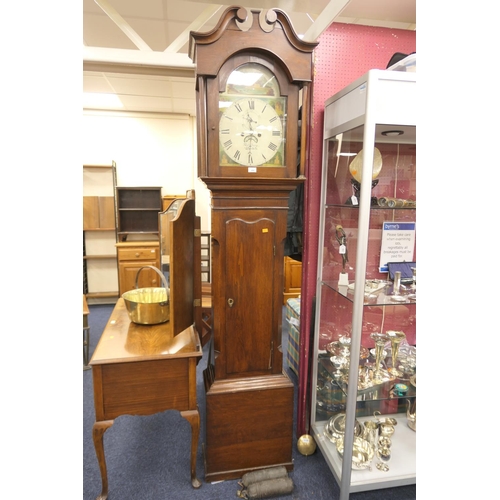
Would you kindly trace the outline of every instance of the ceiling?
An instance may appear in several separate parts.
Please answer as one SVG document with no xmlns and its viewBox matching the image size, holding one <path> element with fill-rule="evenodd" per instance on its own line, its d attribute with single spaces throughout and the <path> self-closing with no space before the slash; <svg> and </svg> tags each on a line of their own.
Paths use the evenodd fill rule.
<svg viewBox="0 0 500 500">
<path fill-rule="evenodd" d="M 412 30 L 416 30 L 416 0 L 244 0 L 244 5 L 237 2 L 213 3 L 209 0 L 83 0 L 83 77 L 84 109 L 108 109 L 128 111 L 195 114 L 195 89 L 194 66 L 188 55 L 189 31 L 207 32 L 214 27 L 225 8 L 231 5 L 242 5 L 248 8 L 280 8 L 288 15 L 297 34 L 307 41 L 315 41 L 332 22 L 336 22 Z M 86 97 L 103 98 L 114 98 L 116 103 L 87 101 Z"/>
</svg>

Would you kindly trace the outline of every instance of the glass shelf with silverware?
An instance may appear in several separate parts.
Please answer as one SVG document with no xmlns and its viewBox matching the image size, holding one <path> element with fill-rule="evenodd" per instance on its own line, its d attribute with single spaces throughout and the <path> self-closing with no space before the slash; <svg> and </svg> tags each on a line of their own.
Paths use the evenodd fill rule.
<svg viewBox="0 0 500 500">
<path fill-rule="evenodd" d="M 364 305 L 376 305 L 380 306 L 389 305 L 393 305 L 396 303 L 416 303 L 417 296 L 416 293 L 416 284 L 411 283 L 401 284 L 395 287 L 393 282 L 389 280 L 377 279 L 369 279 L 365 281 L 364 300 Z M 323 284 L 331 288 L 344 296 L 352 302 L 354 295 L 354 282 L 350 281 L 348 285 L 340 285 L 338 280 L 324 282 Z M 414 268 L 416 275 L 416 268 Z"/>
<path fill-rule="evenodd" d="M 402 399 L 416 397 L 416 346 L 408 344 L 404 332 L 388 330 L 384 333 L 374 332 L 369 336 L 375 341 L 375 347 L 371 348 L 362 345 L 359 353 L 357 401 L 362 402 L 372 402 Z M 347 395 L 350 360 L 350 337 L 342 336 L 337 340 L 326 344 L 324 350 L 318 351 L 318 359 L 316 395 L 317 411 L 324 417 L 328 417 L 343 408 L 343 404 Z M 358 414 L 364 413 L 365 406 L 358 405 Z"/>
</svg>

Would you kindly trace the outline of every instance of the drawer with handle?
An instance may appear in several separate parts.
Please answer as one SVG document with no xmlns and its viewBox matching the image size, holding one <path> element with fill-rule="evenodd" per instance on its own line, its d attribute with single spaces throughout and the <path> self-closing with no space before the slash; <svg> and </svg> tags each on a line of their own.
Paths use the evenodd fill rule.
<svg viewBox="0 0 500 500">
<path fill-rule="evenodd" d="M 139 247 L 135 248 L 118 248 L 118 257 L 119 261 L 148 260 L 157 259 L 159 252 L 159 248 L 142 248 Z"/>
</svg>

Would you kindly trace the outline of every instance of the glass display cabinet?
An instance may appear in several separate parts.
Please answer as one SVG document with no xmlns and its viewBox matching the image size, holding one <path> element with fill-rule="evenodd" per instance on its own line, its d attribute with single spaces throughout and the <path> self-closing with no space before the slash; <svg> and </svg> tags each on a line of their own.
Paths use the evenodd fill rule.
<svg viewBox="0 0 500 500">
<path fill-rule="evenodd" d="M 416 480 L 416 115 L 416 73 L 381 70 L 372 70 L 325 102 L 323 164 L 315 331 L 311 415 L 311 432 L 340 486 L 342 500 L 348 499 L 351 492 L 414 484 Z"/>
</svg>

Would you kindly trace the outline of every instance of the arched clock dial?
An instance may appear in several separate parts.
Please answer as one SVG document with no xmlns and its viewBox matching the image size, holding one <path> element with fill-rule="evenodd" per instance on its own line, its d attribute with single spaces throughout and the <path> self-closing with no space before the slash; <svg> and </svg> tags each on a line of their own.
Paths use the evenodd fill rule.
<svg viewBox="0 0 500 500">
<path fill-rule="evenodd" d="M 223 111 L 219 125 L 220 146 L 230 159 L 238 164 L 249 167 L 262 165 L 271 162 L 279 150 L 283 139 L 283 123 L 271 103 L 263 100 L 251 97 L 246 97 L 237 100 Z"/>
</svg>

